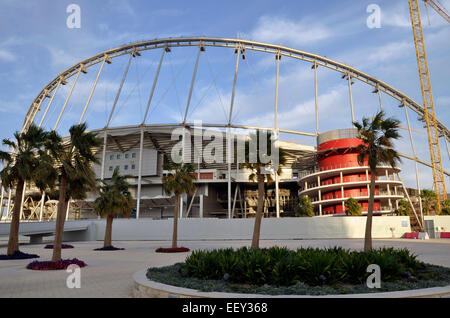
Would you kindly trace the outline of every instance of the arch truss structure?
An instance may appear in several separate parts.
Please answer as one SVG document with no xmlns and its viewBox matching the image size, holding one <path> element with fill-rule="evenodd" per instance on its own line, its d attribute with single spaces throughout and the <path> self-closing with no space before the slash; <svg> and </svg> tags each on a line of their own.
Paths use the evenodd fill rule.
<svg viewBox="0 0 450 318">
<path fill-rule="evenodd" d="M 144 141 L 149 139 L 148 129 L 183 127 L 195 127 L 197 123 L 190 123 L 188 117 L 199 64 L 202 54 L 208 47 L 227 48 L 233 51 L 236 56 L 234 67 L 234 78 L 227 115 L 229 120 L 221 124 L 213 123 L 202 123 L 202 127 L 225 130 L 238 129 L 254 130 L 258 129 L 271 131 L 277 138 L 280 133 L 306 136 L 316 138 L 319 134 L 319 120 L 318 69 L 323 68 L 340 73 L 342 78 L 348 82 L 349 102 L 352 123 L 355 119 L 355 115 L 352 88 L 352 84 L 357 80 L 373 88 L 373 93 L 378 94 L 380 106 L 383 110 L 382 94 L 388 95 L 398 101 L 400 107 L 404 108 L 405 120 L 408 125 L 407 129 L 409 133 L 412 155 L 400 154 L 404 158 L 415 163 L 417 187 L 421 191 L 418 164 L 433 168 L 429 161 L 417 157 L 409 112 L 417 113 L 420 121 L 424 121 L 424 107 L 405 94 L 386 83 L 355 68 L 322 56 L 283 46 L 239 39 L 204 37 L 189 37 L 187 38 L 175 38 L 157 39 L 129 44 L 105 51 L 82 61 L 60 73 L 43 88 L 32 102 L 27 112 L 21 130 L 26 131 L 32 123 L 42 126 L 53 106 L 55 97 L 61 86 L 66 85 L 71 81 L 67 94 L 61 107 L 56 110 L 57 118 L 52 128 L 57 131 L 66 112 L 67 107 L 78 82 L 96 65 L 98 70 L 86 101 L 75 123 L 83 123 L 86 119 L 93 95 L 101 79 L 103 71 L 119 57 L 125 57 L 127 62 L 107 120 L 105 127 L 97 131 L 104 141 L 103 148 L 98 151 L 102 154 L 101 179 L 105 178 L 105 165 L 107 144 L 115 141 L 108 136 L 110 132 L 122 129 L 134 129 L 140 133 L 136 143 L 139 147 L 137 189 L 137 215 L 139 215 L 141 197 L 142 169 Z M 275 98 L 273 105 L 274 123 L 269 127 L 250 126 L 234 123 L 233 119 L 237 80 L 240 61 L 251 51 L 274 55 L 274 64 L 276 69 Z M 179 47 L 191 47 L 197 49 L 196 58 L 183 118 L 180 123 L 160 124 L 147 124 L 148 119 L 159 77 L 161 67 L 171 50 Z M 279 87 L 280 77 L 280 58 L 285 58 L 302 61 L 310 64 L 314 75 L 315 103 L 315 131 L 304 131 L 280 128 L 278 120 Z M 136 125 L 112 127 L 111 122 L 133 59 L 139 59 L 145 51 L 156 50 L 160 52 L 156 71 L 142 121 Z M 1 199 L 3 219 L 9 218 L 13 203 L 11 198 L 14 194 L 13 190 L 1 189 Z M 22 199 L 30 205 L 31 213 L 26 217 L 42 220 L 46 195 L 44 194 L 39 202 Z M 235 203 L 232 199 L 231 174 L 232 165 L 228 163 L 227 170 L 228 217 L 232 217 Z M 450 158 L 449 146 L 450 131 L 439 119 L 436 124 L 440 135 L 444 140 Z M 278 181 L 276 177 L 276 197 L 277 216 L 279 216 L 279 202 Z M 154 147 L 158 147 L 158 140 L 150 138 Z M 450 172 L 444 171 L 448 177 Z M 234 196 L 238 193 L 237 187 Z"/>
</svg>

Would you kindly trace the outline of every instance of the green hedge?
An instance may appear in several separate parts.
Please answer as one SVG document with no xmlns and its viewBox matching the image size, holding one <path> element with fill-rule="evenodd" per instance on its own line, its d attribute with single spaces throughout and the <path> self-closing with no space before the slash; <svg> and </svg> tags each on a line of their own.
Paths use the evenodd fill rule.
<svg viewBox="0 0 450 318">
<path fill-rule="evenodd" d="M 258 285 L 290 286 L 302 282 L 311 286 L 330 285 L 338 283 L 359 284 L 364 283 L 371 273 L 367 273 L 367 267 L 371 264 L 379 264 L 381 271 L 381 281 L 386 282 L 394 282 L 405 276 L 414 276 L 417 270 L 424 265 L 416 259 L 416 255 L 412 254 L 406 249 L 396 250 L 392 248 L 385 248 L 374 250 L 368 253 L 347 250 L 339 247 L 324 249 L 303 248 L 295 251 L 287 248 L 274 247 L 267 249 L 253 249 L 244 247 L 236 250 L 226 249 L 207 251 L 194 251 L 186 260 L 181 269 L 186 276 L 210 280 L 225 280 L 231 283 Z"/>
</svg>

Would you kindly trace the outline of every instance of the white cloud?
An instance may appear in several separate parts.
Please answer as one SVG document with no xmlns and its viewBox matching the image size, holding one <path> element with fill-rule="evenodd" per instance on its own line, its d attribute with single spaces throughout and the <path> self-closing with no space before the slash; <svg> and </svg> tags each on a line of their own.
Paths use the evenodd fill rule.
<svg viewBox="0 0 450 318">
<path fill-rule="evenodd" d="M 256 26 L 250 33 L 251 38 L 258 41 L 273 43 L 288 43 L 294 45 L 302 45 L 317 42 L 329 38 L 333 35 L 333 31 L 323 25 L 316 23 L 308 23 L 304 21 L 296 21 L 281 17 L 263 16 L 260 17 Z"/>
<path fill-rule="evenodd" d="M 64 50 L 58 48 L 52 47 L 47 47 L 51 55 L 51 61 L 53 65 L 53 66 L 62 67 L 69 67 L 77 63 L 80 59 L 81 58 L 76 57 L 73 55 Z"/>
<path fill-rule="evenodd" d="M 293 107 L 278 113 L 278 120 L 280 128 L 297 130 L 301 126 L 315 122 L 315 103 L 314 99 L 310 99 L 302 103 L 299 103 Z M 339 86 L 334 88 L 326 93 L 319 95 L 320 114 L 327 114 L 329 110 L 336 110 L 340 106 L 345 105 L 346 91 L 345 86 Z M 272 112 L 246 119 L 245 124 L 252 126 L 257 126 L 272 127 L 274 117 Z M 338 114 L 334 113 L 332 120 L 335 121 L 340 119 Z M 330 120 L 329 118 L 323 118 L 323 124 Z"/>
<path fill-rule="evenodd" d="M 413 43 L 405 41 L 400 42 L 393 42 L 377 47 L 371 48 L 366 56 L 365 54 L 364 57 L 367 61 L 371 61 L 373 63 L 382 62 L 399 58 L 404 57 L 406 53 L 414 52 L 414 48 Z"/>
<path fill-rule="evenodd" d="M 132 17 L 136 17 L 136 12 L 132 5 L 127 1 L 116 1 L 110 0 L 106 5 L 106 6 L 115 11 L 120 13 L 128 15 Z"/>
<path fill-rule="evenodd" d="M 408 5 L 406 5 L 406 0 L 405 3 L 400 3 L 398 2 L 396 6 L 388 8 L 382 8 L 381 15 L 382 13 L 382 26 L 389 26 L 405 28 L 411 28 L 411 19 Z M 433 9 L 429 5 L 427 9 L 423 6 L 419 7 L 421 18 L 422 26 L 425 28 L 434 28 L 448 25 L 447 22 Z M 450 6 L 450 1 L 442 1 L 443 7 L 448 9 Z"/>
<path fill-rule="evenodd" d="M 181 16 L 185 14 L 185 11 L 180 9 L 175 8 L 171 8 L 171 9 L 166 8 L 164 9 L 158 9 L 152 12 L 152 14 L 156 16 L 171 17 L 177 17 Z"/>
<path fill-rule="evenodd" d="M 0 50 L 0 61 L 11 62 L 16 60 L 16 57 L 10 52 L 6 50 Z"/>
</svg>

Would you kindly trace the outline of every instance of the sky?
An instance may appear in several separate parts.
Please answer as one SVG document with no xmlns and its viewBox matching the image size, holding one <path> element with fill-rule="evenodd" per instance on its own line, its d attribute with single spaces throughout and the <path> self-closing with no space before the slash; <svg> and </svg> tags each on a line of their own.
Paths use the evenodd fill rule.
<svg viewBox="0 0 450 318">
<path fill-rule="evenodd" d="M 281 45 L 321 55 L 356 68 L 385 82 L 422 104 L 422 99 L 407 0 L 361 1 L 348 0 L 330 1 L 268 1 L 264 0 L 230 1 L 199 0 L 183 1 L 94 0 L 88 1 L 38 0 L 0 0 L 0 138 L 10 138 L 21 127 L 28 108 L 44 86 L 64 70 L 89 57 L 120 45 L 158 38 L 200 36 L 239 38 Z M 274 121 L 276 65 L 274 55 L 248 51 L 245 60 L 240 61 L 233 118 L 235 124 L 272 126 Z M 236 59 L 232 49 L 208 48 L 201 55 L 190 108 L 189 121 L 199 120 L 210 123 L 227 123 Z M 280 64 L 280 79 L 278 123 L 281 128 L 315 133 L 314 74 L 310 64 L 284 57 Z M 147 123 L 174 123 L 182 120 L 194 68 L 197 50 L 193 48 L 175 48 L 165 58 L 152 102 Z M 422 20 L 437 116 L 447 127 L 450 123 L 450 41 L 450 29 L 448 23 L 434 11 L 421 5 Z M 160 51 L 150 50 L 133 59 L 110 126 L 135 125 L 141 123 L 160 57 Z M 339 73 L 319 67 L 318 74 L 319 108 L 319 127 L 321 132 L 351 126 L 348 86 Z M 104 128 L 127 62 L 127 57 L 119 57 L 104 69 L 87 112 L 87 122 L 90 129 Z M 99 68 L 94 65 L 86 74 L 81 74 L 57 130 L 65 135 L 71 125 L 77 123 Z M 371 93 L 373 88 L 357 81 L 352 87 L 356 119 L 373 116 L 379 108 L 378 95 Z M 416 114 L 410 111 L 417 155 L 421 160 L 430 161 L 426 133 Z M 47 129 L 52 129 L 73 83 L 72 77 L 57 93 L 43 125 Z M 399 102 L 383 94 L 383 106 L 388 116 L 397 117 L 406 128 L 404 109 L 397 107 Z M 407 186 L 415 187 L 416 182 L 413 162 L 404 159 L 401 174 Z M 367 20 L 373 12 L 366 9 L 375 3 L 381 10 L 380 28 L 368 28 Z M 67 22 L 73 11 L 66 12 L 71 4 L 79 5 L 80 10 L 80 28 L 69 28 Z M 412 155 L 408 133 L 405 129 L 395 147 L 402 153 Z M 432 177 L 430 168 L 419 166 L 422 187 L 432 188 Z M 282 138 L 316 146 L 315 138 L 290 136 L 282 133 Z M 444 170 L 450 171 L 448 151 L 442 144 Z M 450 10 L 450 0 L 440 0 L 443 5 Z M 36 123 L 42 118 L 42 110 L 37 114 Z"/>
</svg>

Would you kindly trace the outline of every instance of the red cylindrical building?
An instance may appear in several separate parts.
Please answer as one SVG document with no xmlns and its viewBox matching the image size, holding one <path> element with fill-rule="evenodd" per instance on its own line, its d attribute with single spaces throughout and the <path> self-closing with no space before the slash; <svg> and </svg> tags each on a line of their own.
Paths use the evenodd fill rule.
<svg viewBox="0 0 450 318">
<path fill-rule="evenodd" d="M 313 173 L 300 179 L 300 196 L 306 195 L 310 197 L 316 209 L 317 214 L 323 215 L 330 214 L 345 214 L 345 202 L 350 198 L 356 199 L 360 204 L 364 213 L 368 211 L 369 188 L 371 175 L 367 162 L 361 165 L 358 162 L 358 154 L 356 149 L 362 142 L 358 137 L 356 129 L 340 129 L 324 133 L 318 136 L 317 159 L 318 169 Z M 397 206 L 397 200 L 404 198 L 400 190 L 396 188 L 401 186 L 401 182 L 394 177 L 398 170 L 385 166 L 379 166 L 377 170 L 374 209 L 375 213 L 393 213 L 393 205 Z"/>
</svg>

